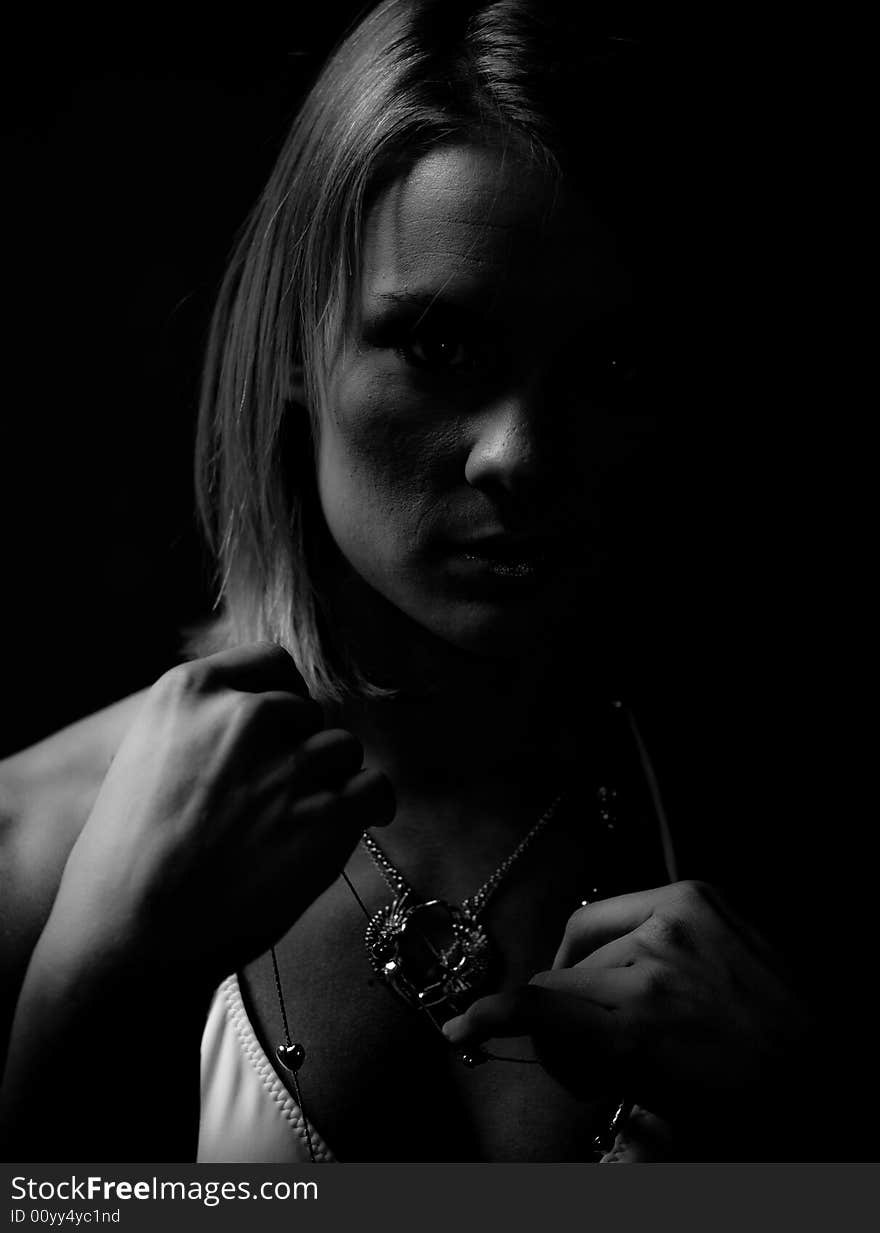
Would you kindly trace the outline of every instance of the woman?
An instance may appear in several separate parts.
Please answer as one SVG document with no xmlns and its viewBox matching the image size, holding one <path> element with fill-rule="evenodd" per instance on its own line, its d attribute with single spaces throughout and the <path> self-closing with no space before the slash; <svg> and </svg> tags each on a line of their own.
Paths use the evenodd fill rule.
<svg viewBox="0 0 880 1233">
<path fill-rule="evenodd" d="M 209 346 L 200 423 L 200 506 L 219 558 L 224 614 L 192 660 L 140 693 L 8 762 L 9 971 L 20 983 L 4 1083 L 5 1122 L 16 1154 L 42 1159 L 592 1160 L 623 1160 L 754 1155 L 753 1108 L 797 1093 L 813 1022 L 766 941 L 707 884 L 680 881 L 655 771 L 632 713 L 609 693 L 623 666 L 633 672 L 634 597 L 647 593 L 645 570 L 667 570 L 653 487 L 667 439 L 640 394 L 646 187 L 651 181 L 650 83 L 637 45 L 593 37 L 549 5 L 514 1 L 454 4 L 388 0 L 353 30 L 316 81 L 241 240 L 219 299 Z M 62 1084 L 66 1110 L 49 1112 Z"/>
</svg>

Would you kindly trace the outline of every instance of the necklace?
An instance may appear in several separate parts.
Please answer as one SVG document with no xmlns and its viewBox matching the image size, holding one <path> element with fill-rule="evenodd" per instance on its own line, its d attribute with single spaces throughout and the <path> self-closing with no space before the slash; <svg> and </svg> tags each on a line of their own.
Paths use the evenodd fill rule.
<svg viewBox="0 0 880 1233">
<path fill-rule="evenodd" d="M 476 918 L 510 869 L 544 827 L 553 819 L 564 796 L 560 793 L 517 846 L 472 896 L 456 907 L 441 900 L 420 901 L 404 877 L 366 832 L 361 841 L 396 897 L 372 918 L 345 871 L 341 875 L 369 922 L 364 940 L 372 965 L 386 983 L 410 1005 L 423 1011 L 438 1030 L 443 1020 L 435 1017 L 434 1009 L 478 988 L 489 972 L 492 945 Z M 274 1050 L 277 1061 L 290 1075 L 303 1121 L 304 1133 L 312 1163 L 317 1163 L 310 1124 L 306 1117 L 298 1074 L 305 1059 L 305 1049 L 291 1038 L 275 947 L 270 948 L 277 997 L 281 1012 L 285 1041 Z M 429 936 L 421 940 L 430 960 L 428 972 L 413 972 L 404 940 L 408 931 L 415 940 L 417 919 L 435 929 L 439 921 L 446 927 L 446 946 Z M 596 1160 L 609 1151 L 619 1132 L 626 1128 L 632 1105 L 631 1101 L 615 1101 L 609 1109 L 605 1128 L 592 1141 Z M 599 817 L 605 831 L 614 832 L 617 820 L 617 792 L 611 787 L 598 788 Z M 478 1048 L 458 1055 L 468 1068 L 490 1061 L 540 1064 L 540 1058 L 510 1058 Z M 581 907 L 600 897 L 599 887 L 594 887 Z M 396 965 L 390 972 L 384 970 L 390 962 Z"/>
<path fill-rule="evenodd" d="M 368 832 L 360 840 L 395 897 L 368 920 L 364 944 L 373 970 L 398 996 L 415 1009 L 432 1011 L 448 1018 L 462 1010 L 486 981 L 492 966 L 494 947 L 479 918 L 490 899 L 517 860 L 556 814 L 564 795 L 559 794 L 516 847 L 473 894 L 457 906 L 440 899 L 421 899 Z"/>
<path fill-rule="evenodd" d="M 293 1042 L 290 1032 L 275 947 L 271 946 L 270 950 L 276 993 L 281 1011 L 285 1041 L 276 1046 L 275 1053 L 277 1060 L 292 1077 L 295 1097 L 301 1114 L 305 1136 L 311 1161 L 314 1165 L 317 1161 L 310 1125 L 306 1115 L 298 1074 L 299 1070 L 305 1059 L 305 1050 L 301 1044 Z"/>
<path fill-rule="evenodd" d="M 426 1011 L 435 1028 L 443 1022 L 434 1016 L 438 1007 L 447 1006 L 446 1019 L 456 1012 L 457 1002 L 476 991 L 484 982 L 491 968 L 492 942 L 477 919 L 510 869 L 556 814 L 564 794 L 559 794 L 519 843 L 474 894 L 457 906 L 438 899 L 422 901 L 368 832 L 360 840 L 394 894 L 394 899 L 369 919 L 364 941 L 373 970 L 410 1006 Z M 291 1038 L 275 946 L 270 948 L 276 994 L 280 1006 L 285 1040 L 276 1046 L 275 1057 L 291 1077 L 311 1161 L 317 1163 L 310 1125 L 306 1117 L 298 1073 L 305 1059 L 305 1048 Z M 460 1053 L 462 1063 L 471 1068 L 489 1060 L 536 1063 L 537 1059 L 507 1058 L 478 1049 Z M 346 873 L 341 874 L 365 915 L 370 915 Z"/>
</svg>

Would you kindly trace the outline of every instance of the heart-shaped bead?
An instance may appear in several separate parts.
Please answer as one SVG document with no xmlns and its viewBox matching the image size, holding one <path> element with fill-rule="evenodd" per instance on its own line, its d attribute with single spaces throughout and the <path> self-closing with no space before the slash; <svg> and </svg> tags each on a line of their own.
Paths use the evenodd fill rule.
<svg viewBox="0 0 880 1233">
<path fill-rule="evenodd" d="M 305 1059 L 305 1051 L 302 1045 L 298 1043 L 289 1044 L 281 1044 L 276 1047 L 276 1056 L 281 1065 L 291 1073 L 296 1073 L 302 1065 Z"/>
</svg>

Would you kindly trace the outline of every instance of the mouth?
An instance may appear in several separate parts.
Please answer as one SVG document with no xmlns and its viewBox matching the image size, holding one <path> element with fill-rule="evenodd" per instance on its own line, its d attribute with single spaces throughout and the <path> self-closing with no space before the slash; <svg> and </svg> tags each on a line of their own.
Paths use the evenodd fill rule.
<svg viewBox="0 0 880 1233">
<path fill-rule="evenodd" d="M 536 578 L 538 573 L 537 564 L 529 558 L 521 559 L 503 560 L 484 557 L 474 554 L 464 554 L 464 559 L 487 569 L 498 577 L 526 581 Z"/>
<path fill-rule="evenodd" d="M 507 584 L 529 585 L 542 581 L 558 556 L 558 546 L 553 540 L 499 535 L 494 535 L 455 543 L 450 546 L 452 555 L 469 577 Z"/>
</svg>

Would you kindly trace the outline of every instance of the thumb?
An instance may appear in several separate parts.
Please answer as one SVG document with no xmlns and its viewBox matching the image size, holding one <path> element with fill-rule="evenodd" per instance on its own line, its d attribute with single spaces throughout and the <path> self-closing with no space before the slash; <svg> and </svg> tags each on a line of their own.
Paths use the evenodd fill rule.
<svg viewBox="0 0 880 1233">
<path fill-rule="evenodd" d="M 462 1014 L 447 1021 L 441 1029 L 450 1042 L 456 1045 L 467 1044 L 491 1038 L 529 1034 L 580 1035 L 586 1040 L 601 1039 L 610 1032 L 613 1011 L 599 999 L 598 992 L 586 988 L 581 974 L 568 969 L 537 973 L 528 984 L 511 991 L 478 999 Z"/>
</svg>

